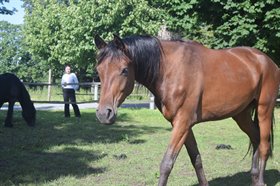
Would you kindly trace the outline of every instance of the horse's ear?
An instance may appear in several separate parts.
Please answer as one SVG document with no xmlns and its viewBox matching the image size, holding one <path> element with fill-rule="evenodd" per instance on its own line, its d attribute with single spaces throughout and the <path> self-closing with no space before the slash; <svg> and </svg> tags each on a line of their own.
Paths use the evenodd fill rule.
<svg viewBox="0 0 280 186">
<path fill-rule="evenodd" d="M 114 35 L 114 40 L 113 41 L 115 45 L 118 49 L 124 51 L 122 52 L 126 52 L 126 47 L 124 43 L 123 42 L 120 37 L 115 34 Z"/>
<path fill-rule="evenodd" d="M 107 46 L 107 44 L 99 35 L 95 35 L 94 42 L 97 48 L 100 49 L 101 49 Z"/>
</svg>

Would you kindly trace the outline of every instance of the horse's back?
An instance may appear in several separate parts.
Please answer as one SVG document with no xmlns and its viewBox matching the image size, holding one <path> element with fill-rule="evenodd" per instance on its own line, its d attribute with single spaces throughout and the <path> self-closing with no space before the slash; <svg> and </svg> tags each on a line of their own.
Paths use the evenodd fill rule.
<svg viewBox="0 0 280 186">
<path fill-rule="evenodd" d="M 0 74 L 0 80 L 1 84 L 5 84 L 3 83 L 7 82 L 5 83 L 14 82 L 12 83 L 17 82 L 15 83 L 21 82 L 19 78 L 15 75 L 11 73 L 3 73 L 5 74 Z"/>
</svg>

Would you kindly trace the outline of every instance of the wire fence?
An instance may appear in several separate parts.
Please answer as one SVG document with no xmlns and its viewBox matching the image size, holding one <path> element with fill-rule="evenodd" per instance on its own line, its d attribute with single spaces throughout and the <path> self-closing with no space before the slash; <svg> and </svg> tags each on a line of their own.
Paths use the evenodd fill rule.
<svg viewBox="0 0 280 186">
<path fill-rule="evenodd" d="M 73 102 L 64 102 L 63 99 L 62 87 L 60 83 L 32 83 L 24 82 L 24 84 L 28 90 L 31 97 L 31 100 L 35 103 L 44 103 L 59 104 L 63 104 L 67 103 L 71 104 Z M 98 103 L 100 96 L 100 89 L 101 85 L 100 82 L 84 82 L 82 83 L 70 83 L 66 85 L 79 85 L 79 89 L 76 93 L 76 104 L 89 103 Z M 136 83 L 133 91 L 126 99 L 124 104 L 148 104 L 151 109 L 155 108 L 153 95 L 149 91 L 149 90 L 142 86 Z"/>
</svg>

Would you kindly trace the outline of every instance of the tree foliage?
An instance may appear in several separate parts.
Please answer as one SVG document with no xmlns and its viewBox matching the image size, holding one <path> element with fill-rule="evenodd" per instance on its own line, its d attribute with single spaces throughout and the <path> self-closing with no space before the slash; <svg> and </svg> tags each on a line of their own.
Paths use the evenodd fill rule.
<svg viewBox="0 0 280 186">
<path fill-rule="evenodd" d="M 20 51 L 19 47 L 21 39 L 19 34 L 20 30 L 20 26 L 14 25 L 12 25 L 5 21 L 1 21 L 0 24 L 0 50 L 1 54 L 0 63 L 1 68 L 0 69 L 0 73 L 12 71 L 16 68 L 20 59 Z"/>
<path fill-rule="evenodd" d="M 17 11 L 14 7 L 11 11 L 11 9 L 7 9 L 4 5 L 4 3 L 8 3 L 10 1 L 8 0 L 0 0 L 0 14 L 5 14 L 10 15 L 14 14 L 15 11 Z"/>
<path fill-rule="evenodd" d="M 34 81 L 35 79 L 39 79 L 42 75 L 42 71 L 40 70 L 40 66 L 32 60 L 30 53 L 27 52 L 26 47 L 23 41 L 22 31 L 22 27 L 19 25 L 14 25 L 9 23 L 5 21 L 0 21 L 0 57 L 1 55 L 0 62 L 0 73 L 10 72 L 18 75 L 22 79 L 26 81 Z"/>
<path fill-rule="evenodd" d="M 257 1 L 249 0 L 239 1 L 217 0 L 192 0 L 189 2 L 178 0 L 171 1 L 165 0 L 162 7 L 167 10 L 168 14 L 165 15 L 166 23 L 170 29 L 181 33 L 186 38 L 197 40 L 211 47 L 220 48 L 238 46 L 250 46 L 258 48 L 265 52 L 280 64 L 279 56 L 280 48 L 280 0 L 261 0 Z"/>
<path fill-rule="evenodd" d="M 150 34 L 156 34 L 158 28 L 161 23 L 156 18 L 158 14 L 159 10 L 153 7 L 145 0 L 130 0 L 124 1 L 120 0 L 112 1 L 101 0 L 95 1 L 82 0 L 78 1 L 71 0 L 65 1 L 50 0 L 46 1 L 28 0 L 28 3 L 24 5 L 28 7 L 25 19 L 24 31 L 26 38 L 26 42 L 30 48 L 30 52 L 34 58 L 39 61 L 44 61 L 44 63 L 54 70 L 59 69 L 54 73 L 57 78 L 60 75 L 63 64 L 70 64 L 77 69 L 79 74 L 92 74 L 93 68 L 95 64 L 95 56 L 96 50 L 92 42 L 95 34 L 99 34 L 108 39 L 115 33 L 123 36 L 125 35 L 141 33 Z"/>
</svg>

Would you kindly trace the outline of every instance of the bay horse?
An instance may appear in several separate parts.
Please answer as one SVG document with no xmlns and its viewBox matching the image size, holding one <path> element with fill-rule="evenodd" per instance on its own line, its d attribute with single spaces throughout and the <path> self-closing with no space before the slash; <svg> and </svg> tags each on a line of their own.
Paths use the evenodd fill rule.
<svg viewBox="0 0 280 186">
<path fill-rule="evenodd" d="M 256 49 L 248 47 L 240 47 L 216 50 L 208 48 L 197 42 L 179 40 L 169 41 L 161 40 L 151 36 L 131 36 L 122 39 L 115 35 L 112 41 L 107 43 L 97 34 L 94 39 L 95 44 L 99 51 L 97 57 L 97 69 L 101 82 L 101 95 L 96 114 L 100 122 L 106 124 L 113 124 L 116 119 L 117 108 L 133 90 L 135 80 L 149 89 L 155 97 L 155 104 L 162 114 L 172 124 L 172 132 L 170 141 L 160 166 L 160 175 L 158 185 L 162 186 L 167 184 L 168 177 L 183 145 L 185 145 L 198 179 L 199 185 L 206 186 L 208 182 L 205 176 L 201 158 L 192 128 L 197 123 L 222 119 L 232 117 L 236 122 L 242 131 L 248 135 L 253 152 L 251 168 L 252 185 L 264 186 L 264 175 L 267 159 L 271 155 L 273 147 L 273 113 L 280 81 L 280 72 L 277 66 L 267 55 Z M 251 117 L 254 110 L 255 117 Z"/>
<path fill-rule="evenodd" d="M 35 125 L 36 115 L 36 110 L 30 98 L 30 96 L 27 90 L 24 85 L 16 75 L 9 73 L 5 73 L 0 75 L 0 109 L 6 101 L 7 103 L 8 101 L 8 109 L 7 114 L 4 125 L 6 127 L 13 127 L 12 121 L 13 113 L 13 109 L 15 102 L 19 102 L 22 108 L 22 116 L 29 126 L 33 126 Z"/>
</svg>

